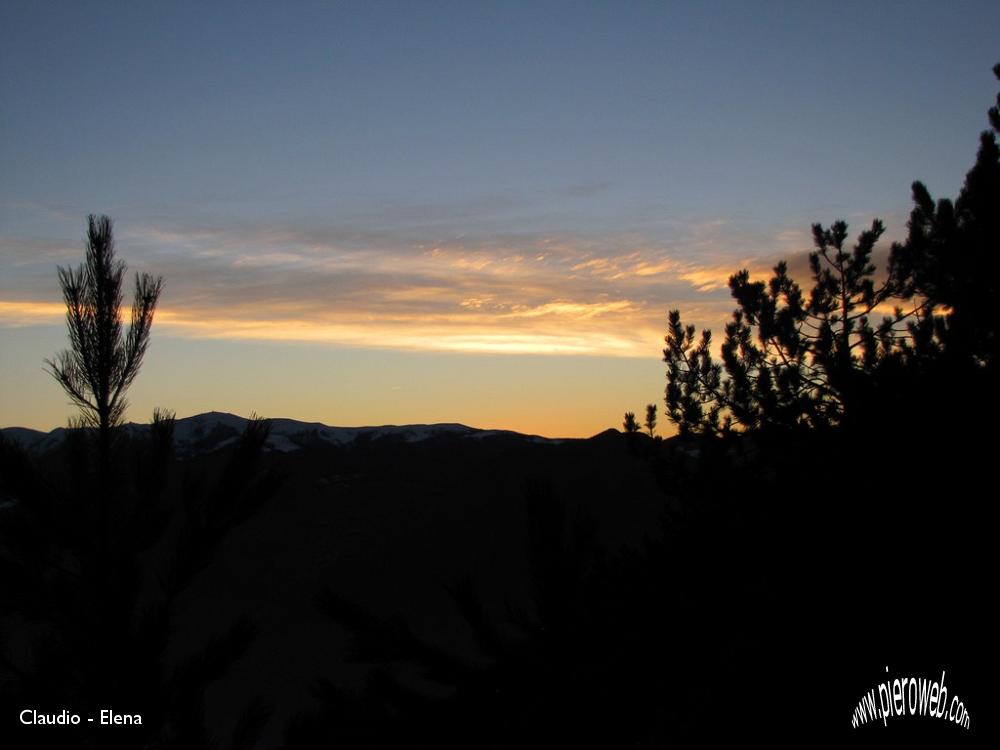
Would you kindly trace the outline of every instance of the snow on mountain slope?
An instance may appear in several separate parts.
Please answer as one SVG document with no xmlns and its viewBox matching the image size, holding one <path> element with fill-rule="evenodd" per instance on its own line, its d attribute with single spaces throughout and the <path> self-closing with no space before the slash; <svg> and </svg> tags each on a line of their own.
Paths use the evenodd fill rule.
<svg viewBox="0 0 1000 750">
<path fill-rule="evenodd" d="M 66 428 L 56 428 L 48 433 L 28 428 L 14 427 L 0 429 L 6 439 L 17 443 L 30 452 L 43 453 L 61 443 L 66 434 Z"/>
<path fill-rule="evenodd" d="M 501 430 L 482 430 L 455 423 L 371 426 L 359 427 L 335 427 L 316 422 L 305 422 L 282 418 L 270 419 L 270 431 L 266 446 L 272 450 L 286 452 L 297 450 L 308 444 L 323 443 L 334 445 L 347 445 L 359 439 L 371 441 L 389 439 L 412 443 L 446 435 L 474 438 L 478 439 L 505 435 L 524 438 L 533 442 L 549 442 L 550 439 Z M 175 447 L 182 455 L 216 450 L 234 442 L 244 430 L 248 420 L 236 415 L 214 411 L 176 420 L 174 430 Z M 19 427 L 2 429 L 4 436 L 19 443 L 30 452 L 43 452 L 57 445 L 65 436 L 66 428 L 58 428 L 48 433 Z M 137 437 L 148 433 L 149 425 L 130 422 L 122 427 L 128 434 Z"/>
</svg>

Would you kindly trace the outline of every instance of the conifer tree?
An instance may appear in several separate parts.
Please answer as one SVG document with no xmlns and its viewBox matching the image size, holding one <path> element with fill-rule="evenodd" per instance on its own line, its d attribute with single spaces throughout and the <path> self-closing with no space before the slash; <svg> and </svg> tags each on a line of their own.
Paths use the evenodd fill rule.
<svg viewBox="0 0 1000 750">
<path fill-rule="evenodd" d="M 677 310 L 670 311 L 664 358 L 667 368 L 666 402 L 668 418 L 686 432 L 715 432 L 738 428 L 848 426 L 864 421 L 866 413 L 895 386 L 917 374 L 924 363 L 945 359 L 949 364 L 982 368 L 996 362 L 998 342 L 995 319 L 989 308 L 998 295 L 1000 228 L 1000 152 L 995 137 L 1000 128 L 1000 98 L 988 113 L 993 132 L 982 132 L 978 155 L 957 201 L 934 201 L 920 182 L 913 183 L 913 204 L 906 243 L 893 243 L 883 275 L 879 278 L 871 256 L 884 228 L 878 219 L 859 236 L 852 250 L 845 247 L 848 226 L 840 220 L 828 228 L 813 225 L 814 250 L 809 257 L 812 285 L 807 295 L 789 275 L 787 262 L 778 262 L 768 283 L 753 281 L 745 268 L 729 278 L 729 287 L 738 306 L 726 328 L 718 362 L 714 355 L 710 329 L 697 338 L 694 326 L 684 326 Z M 1000 79 L 1000 64 L 993 72 Z"/>
<path fill-rule="evenodd" d="M 54 360 L 45 360 L 48 370 L 80 410 L 80 425 L 97 428 L 98 448 L 98 537 L 103 545 L 108 545 L 108 519 L 112 512 L 111 464 L 112 430 L 122 422 L 127 407 L 126 392 L 137 376 L 148 345 L 153 316 L 162 288 L 162 278 L 137 273 L 129 330 L 124 334 L 121 313 L 122 285 L 127 265 L 115 257 L 112 221 L 108 216 L 89 215 L 86 260 L 78 269 L 59 268 L 59 278 L 67 308 L 67 324 L 71 348 L 58 354 Z"/>
<path fill-rule="evenodd" d="M 125 393 L 138 374 L 148 343 L 154 312 L 162 287 L 162 277 L 154 278 L 146 273 L 136 275 L 130 329 L 123 335 L 121 308 L 123 279 L 126 269 L 125 262 L 116 259 L 111 218 L 104 216 L 89 215 L 86 262 L 77 269 L 59 268 L 59 278 L 67 308 L 67 319 L 71 348 L 46 361 L 50 372 L 80 409 L 84 423 L 98 428 L 103 440 L 111 428 L 121 423 L 127 406 Z"/>
<path fill-rule="evenodd" d="M 652 436 L 653 438 L 657 422 L 657 408 L 655 404 L 647 404 L 646 409 L 645 426 L 651 438 Z"/>
<path fill-rule="evenodd" d="M 253 415 L 216 477 L 187 471 L 179 495 L 167 494 L 180 469 L 173 451 L 174 412 L 156 409 L 146 440 L 123 434 L 112 452 L 112 433 L 125 417 L 125 393 L 137 375 L 145 352 L 163 279 L 138 274 L 129 330 L 124 333 L 120 311 L 125 264 L 115 258 L 110 218 L 89 216 L 86 263 L 78 269 L 58 269 L 67 311 L 71 347 L 46 364 L 81 412 L 78 424 L 90 430 L 71 430 L 59 451 L 67 463 L 65 482 L 59 472 L 44 474 L 29 455 L 0 437 L 0 497 L 9 501 L 0 531 L 0 621 L 20 620 L 25 630 L 9 653 L 5 632 L 0 632 L 0 706 L 56 706 L 81 711 L 128 704 L 143 722 L 128 733 L 104 738 L 92 724 L 80 729 L 74 747 L 129 748 L 183 748 L 219 746 L 209 735 L 204 710 L 204 692 L 247 650 L 255 635 L 252 621 L 243 617 L 221 632 L 209 636 L 205 645 L 167 671 L 178 601 L 212 559 L 227 533 L 251 516 L 275 493 L 283 478 L 276 469 L 261 462 L 270 424 Z M 267 707 L 255 699 L 246 706 L 227 744 L 230 750 L 253 747 L 267 718 Z M 91 470 L 90 438 L 96 431 L 98 454 L 96 484 Z"/>
<path fill-rule="evenodd" d="M 685 431 L 726 430 L 735 424 L 747 429 L 768 426 L 830 426 L 851 418 L 866 403 L 866 379 L 884 364 L 905 351 L 905 341 L 912 336 L 909 326 L 927 316 L 928 308 L 902 291 L 897 254 L 892 254 L 883 279 L 878 282 L 871 256 L 884 227 L 877 219 L 860 235 L 852 250 L 845 247 L 848 226 L 840 220 L 828 228 L 813 225 L 814 251 L 808 256 L 813 285 L 808 294 L 789 276 L 787 262 L 778 262 L 768 283 L 752 281 L 746 268 L 730 277 L 729 288 L 738 305 L 726 330 L 719 363 L 713 358 L 711 331 L 705 330 L 696 344 L 694 326 L 683 326 L 677 310 L 670 313 L 664 360 L 668 363 L 666 401 L 669 418 Z M 873 317 L 889 305 L 894 311 L 875 324 Z"/>
<path fill-rule="evenodd" d="M 914 207 L 910 215 L 907 240 L 897 251 L 913 292 L 941 306 L 949 313 L 941 318 L 937 333 L 948 352 L 949 363 L 953 366 L 960 360 L 973 361 L 979 366 L 996 364 L 999 344 L 993 307 L 1000 294 L 1000 254 L 1000 148 L 995 137 L 1000 131 L 1000 96 L 998 92 L 997 104 L 987 111 L 991 129 L 981 133 L 976 162 L 967 174 L 957 200 L 941 199 L 935 203 L 926 187 L 919 181 L 913 183 L 912 192 Z M 993 67 L 993 74 L 1000 80 L 999 64 Z"/>
</svg>

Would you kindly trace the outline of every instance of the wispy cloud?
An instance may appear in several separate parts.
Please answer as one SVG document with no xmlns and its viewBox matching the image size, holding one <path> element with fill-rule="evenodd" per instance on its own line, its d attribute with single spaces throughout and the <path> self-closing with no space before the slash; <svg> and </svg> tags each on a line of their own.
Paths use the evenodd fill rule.
<svg viewBox="0 0 1000 750">
<path fill-rule="evenodd" d="M 169 225 L 119 226 L 119 250 L 134 269 L 162 273 L 167 282 L 156 325 L 167 334 L 189 337 L 305 341 L 351 346 L 470 352 L 564 354 L 647 357 L 659 349 L 668 309 L 680 308 L 695 325 L 719 326 L 733 307 L 726 288 L 729 275 L 742 266 L 764 273 L 778 253 L 803 255 L 808 246 L 808 231 L 758 237 L 752 244 L 734 242 L 742 234 L 722 221 L 705 221 L 674 232 L 677 240 L 652 239 L 644 234 L 488 233 L 458 237 L 406 231 L 367 232 L 351 227 L 241 225 L 229 227 Z M 3 250 L 20 261 L 14 273 L 0 284 L 0 325 L 17 326 L 59 322 L 62 315 L 52 261 L 66 262 L 65 245 L 3 237 Z"/>
</svg>

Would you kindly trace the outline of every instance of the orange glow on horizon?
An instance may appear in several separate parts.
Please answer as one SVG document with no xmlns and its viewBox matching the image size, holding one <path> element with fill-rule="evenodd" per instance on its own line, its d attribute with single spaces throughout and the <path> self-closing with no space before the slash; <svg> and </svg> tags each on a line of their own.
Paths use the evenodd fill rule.
<svg viewBox="0 0 1000 750">
<path fill-rule="evenodd" d="M 241 316 L 223 315 L 213 310 L 162 308 L 156 312 L 154 326 L 170 335 L 185 338 L 305 342 L 405 350 L 505 354 L 592 355 L 620 357 L 649 357 L 662 336 L 654 321 L 647 321 L 641 308 L 625 300 L 601 303 L 579 303 L 555 301 L 534 307 L 522 305 L 500 313 L 483 311 L 473 305 L 462 305 L 457 313 L 428 315 L 310 314 L 290 303 L 259 305 Z M 0 300 L 0 326 L 58 325 L 65 317 L 65 305 L 51 302 Z M 270 308 L 271 317 L 261 317 Z"/>
</svg>

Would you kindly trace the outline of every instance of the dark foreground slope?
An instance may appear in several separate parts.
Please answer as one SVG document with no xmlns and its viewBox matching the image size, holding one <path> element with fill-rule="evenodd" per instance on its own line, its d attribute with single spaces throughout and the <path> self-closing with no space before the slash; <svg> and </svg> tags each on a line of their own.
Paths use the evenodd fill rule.
<svg viewBox="0 0 1000 750">
<path fill-rule="evenodd" d="M 225 747 L 235 747 L 255 704 L 271 707 L 258 747 L 663 747 L 673 742 L 751 736 L 856 737 L 865 730 L 956 738 L 969 729 L 916 716 L 852 730 L 852 712 L 864 693 L 889 678 L 946 676 L 948 690 L 962 698 L 980 735 L 990 723 L 983 654 L 994 616 L 987 615 L 986 532 L 966 486 L 956 479 L 898 485 L 891 496 L 857 471 L 810 485 L 809 461 L 816 456 L 861 467 L 850 445 L 833 436 L 680 443 L 606 433 L 589 440 L 552 442 L 511 435 L 461 430 L 379 433 L 339 442 L 315 436 L 271 444 L 256 460 L 283 481 L 259 509 L 226 535 L 172 603 L 162 679 L 245 615 L 254 627 L 242 656 L 204 681 L 204 726 Z M 164 499 L 176 512 L 224 473 L 235 446 L 223 439 L 170 459 Z M 15 673 L 6 680 L 1 733 L 14 737 L 17 712 L 26 701 L 57 710 L 55 701 L 94 700 L 37 679 L 30 696 Z M 28 678 L 42 674 L 24 636 L 47 631 L 15 608 L 4 618 L 8 664 Z M 131 728 L 32 728 L 27 742 L 50 730 L 78 747 L 142 747 Z M 72 493 L 70 449 L 59 445 L 26 460 L 53 490 Z M 178 531 L 171 531 L 142 561 L 145 585 L 152 593 L 175 551 Z M 9 481 L 13 452 L 6 451 L 3 523 L 12 524 L 32 495 L 26 483 Z M 119 465 L 135 466 L 146 448 L 141 435 L 121 439 Z M 172 724 L 175 746 L 198 746 Z M 124 699 L 116 711 L 154 711 Z M 947 505 L 939 504 L 948 483 L 959 491 Z M 980 457 L 955 455 L 969 467 Z"/>
</svg>

